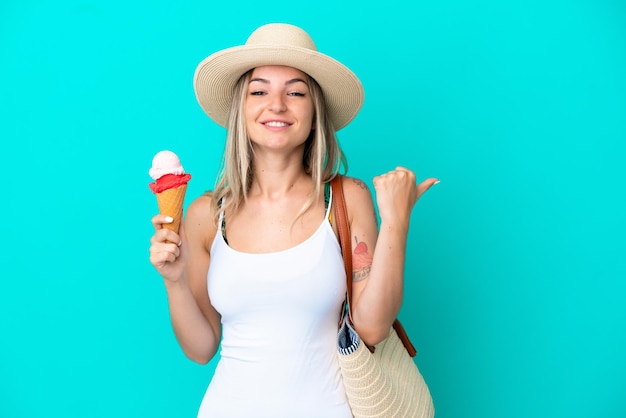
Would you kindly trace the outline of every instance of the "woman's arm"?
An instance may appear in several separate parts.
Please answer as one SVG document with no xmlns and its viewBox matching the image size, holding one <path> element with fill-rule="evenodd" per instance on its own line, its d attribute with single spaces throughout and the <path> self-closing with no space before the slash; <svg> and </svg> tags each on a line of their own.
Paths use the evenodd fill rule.
<svg viewBox="0 0 626 418">
<path fill-rule="evenodd" d="M 152 240 L 151 253 L 151 262 L 163 277 L 168 298 L 171 322 L 179 344 L 187 356 L 194 361 L 204 364 L 211 360 L 217 351 L 221 335 L 220 316 L 211 305 L 207 290 L 207 274 L 210 262 L 209 248 L 216 231 L 213 221 L 213 211 L 210 196 L 201 196 L 188 207 L 186 220 L 181 224 L 180 236 L 171 231 L 161 228 L 164 219 L 159 214 L 152 219 L 157 230 Z M 180 242 L 179 246 L 165 241 Z"/>
<path fill-rule="evenodd" d="M 390 329 L 399 312 L 403 298 L 405 253 L 411 212 L 419 197 L 438 180 L 431 178 L 416 186 L 415 175 L 409 170 L 399 167 L 397 169 L 375 178 L 374 184 L 381 223 L 378 228 L 371 194 L 363 182 L 347 177 L 344 182 L 352 238 L 353 264 L 353 299 L 352 314 L 355 328 L 365 343 L 369 345 L 375 345 L 387 337 Z"/>
</svg>

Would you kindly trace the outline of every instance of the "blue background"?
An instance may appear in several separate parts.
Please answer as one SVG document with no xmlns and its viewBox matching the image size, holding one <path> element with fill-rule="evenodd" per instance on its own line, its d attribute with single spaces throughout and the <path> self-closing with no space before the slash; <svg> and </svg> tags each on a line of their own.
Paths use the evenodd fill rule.
<svg viewBox="0 0 626 418">
<path fill-rule="evenodd" d="M 0 4 L 0 133 L 3 170 L 0 305 L 0 417 L 194 417 L 216 361 L 201 367 L 184 358 L 170 329 L 164 285 L 148 261 L 150 218 L 157 210 L 147 173 L 153 154 L 162 149 L 175 150 L 192 176 L 187 203 L 214 185 L 226 132 L 203 115 L 192 92 L 192 73 L 201 59 L 219 49 L 244 43 L 249 33 L 260 24 L 277 21 L 297 24 L 311 33 L 319 49 L 345 63 L 359 75 L 366 89 L 366 104 L 353 123 L 338 134 L 350 161 L 350 173 L 367 181 L 399 164 L 412 168 L 420 178 L 437 175 L 442 182 L 427 193 L 415 209 L 410 234 L 405 303 L 400 317 L 418 349 L 417 362 L 431 389 L 439 418 L 502 417 L 625 417 L 626 269 L 625 255 L 626 55 L 626 7 L 622 1 L 597 0 L 385 2 L 381 3 L 326 1 L 308 3 L 125 1 L 12 1 Z"/>
</svg>

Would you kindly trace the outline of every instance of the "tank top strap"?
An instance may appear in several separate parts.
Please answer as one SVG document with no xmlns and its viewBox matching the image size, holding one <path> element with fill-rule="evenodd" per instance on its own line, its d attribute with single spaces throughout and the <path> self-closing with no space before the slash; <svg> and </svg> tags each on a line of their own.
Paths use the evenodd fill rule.
<svg viewBox="0 0 626 418">
<path fill-rule="evenodd" d="M 331 182 L 328 182 L 324 184 L 324 198 L 326 214 L 325 215 L 325 219 L 328 219 L 329 223 L 333 224 L 332 223 L 332 210 L 331 212 L 332 204 L 332 189 L 330 183 Z"/>
<path fill-rule="evenodd" d="M 219 213 L 218 218 L 218 226 L 223 238 L 227 243 L 226 238 L 226 234 L 225 227 L 226 229 L 225 212 L 223 206 L 225 197 L 223 197 L 219 200 L 218 205 L 218 209 Z"/>
</svg>

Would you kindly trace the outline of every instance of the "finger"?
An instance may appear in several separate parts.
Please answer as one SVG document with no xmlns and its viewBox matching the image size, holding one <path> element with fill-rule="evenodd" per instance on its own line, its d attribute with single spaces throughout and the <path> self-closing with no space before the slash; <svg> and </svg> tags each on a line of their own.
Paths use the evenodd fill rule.
<svg viewBox="0 0 626 418">
<path fill-rule="evenodd" d="M 434 185 L 439 183 L 440 181 L 436 178 L 428 178 L 420 183 L 417 187 L 418 196 L 420 196 L 428 190 Z"/>
<path fill-rule="evenodd" d="M 150 251 L 150 259 L 153 264 L 158 264 L 168 262 L 174 262 L 181 255 L 181 251 L 178 245 L 171 243 L 163 243 L 151 246 Z"/>
<path fill-rule="evenodd" d="M 166 228 L 157 229 L 157 230 L 151 239 L 151 244 L 156 245 L 170 243 L 177 244 L 181 243 L 181 238 L 178 234 L 171 230 Z"/>
<path fill-rule="evenodd" d="M 156 233 L 155 235 L 151 240 L 151 245 L 149 249 L 150 253 L 154 254 L 162 252 L 169 252 L 173 253 L 177 255 L 180 249 L 177 243 L 179 241 L 172 241 L 158 237 Z"/>
<path fill-rule="evenodd" d="M 168 251 L 162 251 L 154 249 L 151 249 L 150 254 L 149 260 L 151 264 L 157 268 L 163 267 L 166 263 L 173 262 L 176 260 L 176 255 Z"/>
<path fill-rule="evenodd" d="M 156 231 L 163 228 L 163 224 L 171 224 L 174 220 L 172 217 L 164 215 L 158 214 L 159 215 L 155 215 L 152 219 L 152 223 Z"/>
<path fill-rule="evenodd" d="M 182 240 L 180 235 L 168 229 L 164 228 L 163 231 L 169 231 L 165 233 L 165 242 L 169 243 L 174 244 L 178 247 L 182 244 Z"/>
<path fill-rule="evenodd" d="M 158 258 L 162 259 L 162 263 L 171 263 L 175 262 L 178 256 L 177 255 L 177 251 L 175 250 L 173 251 L 163 251 L 159 254 Z"/>
<path fill-rule="evenodd" d="M 406 167 L 402 166 L 397 166 L 394 171 L 400 173 L 407 174 L 410 176 L 415 176 L 414 172 L 410 169 Z"/>
</svg>

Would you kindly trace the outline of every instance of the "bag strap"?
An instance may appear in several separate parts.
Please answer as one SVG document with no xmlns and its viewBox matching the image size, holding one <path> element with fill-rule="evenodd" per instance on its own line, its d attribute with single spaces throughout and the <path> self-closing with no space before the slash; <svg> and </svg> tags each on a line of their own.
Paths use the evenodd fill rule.
<svg viewBox="0 0 626 418">
<path fill-rule="evenodd" d="M 334 214 L 339 235 L 339 239 L 344 261 L 344 265 L 346 273 L 347 295 L 347 302 L 349 320 L 353 324 L 351 311 L 352 293 L 352 250 L 349 226 L 346 204 L 343 189 L 343 176 L 337 174 L 331 181 L 333 200 L 335 206 Z M 396 319 L 393 324 L 393 327 L 408 353 L 411 357 L 415 357 L 416 351 L 401 323 Z"/>
<path fill-rule="evenodd" d="M 347 298 L 346 302 L 348 306 L 348 313 L 351 324 L 352 322 L 351 310 L 352 292 L 352 254 L 351 241 L 349 227 L 349 223 L 347 217 L 347 211 L 343 189 L 342 176 L 337 174 L 331 181 L 334 209 L 334 213 L 339 236 L 340 246 L 342 250 L 347 283 Z"/>
</svg>

